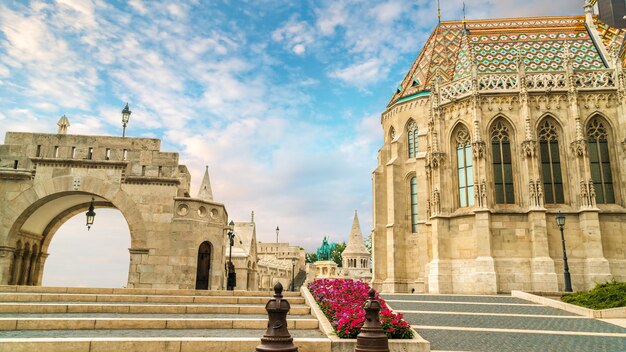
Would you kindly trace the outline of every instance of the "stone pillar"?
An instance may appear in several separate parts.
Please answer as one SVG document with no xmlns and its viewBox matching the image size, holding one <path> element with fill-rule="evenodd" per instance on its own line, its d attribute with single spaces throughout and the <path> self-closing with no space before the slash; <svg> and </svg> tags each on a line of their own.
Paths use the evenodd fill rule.
<svg viewBox="0 0 626 352">
<path fill-rule="evenodd" d="M 432 254 L 433 258 L 428 265 L 428 277 L 429 293 L 453 293 L 452 276 L 452 270 L 450 261 L 446 259 L 443 238 L 448 231 L 448 220 L 439 217 L 431 218 L 432 230 Z"/>
<path fill-rule="evenodd" d="M 9 284 L 12 285 L 18 285 L 19 283 L 19 277 L 21 276 L 22 262 L 23 250 L 18 250 L 14 252 L 13 267 L 12 275 Z"/>
<path fill-rule="evenodd" d="M 558 292 L 558 280 L 553 259 L 549 256 L 549 250 L 546 221 L 546 215 L 545 210 L 541 210 L 535 209 L 528 212 L 528 221 L 530 225 L 531 249 L 531 260 L 530 264 L 531 274 L 531 287 L 534 292 Z"/>
<path fill-rule="evenodd" d="M 46 260 L 49 255 L 49 253 L 47 253 L 41 252 L 37 263 L 37 267 L 35 272 L 35 276 L 36 280 L 33 285 L 41 286 L 42 284 L 42 278 Z"/>
<path fill-rule="evenodd" d="M 25 251 L 22 257 L 20 274 L 18 278 L 17 285 L 25 285 L 28 275 L 30 267 L 30 253 L 29 251 Z"/>
<path fill-rule="evenodd" d="M 477 245 L 477 256 L 474 269 L 473 280 L 474 293 L 481 294 L 496 294 L 498 291 L 495 264 L 492 254 L 491 244 L 490 213 L 488 209 L 475 210 L 475 224 L 474 228 Z"/>
<path fill-rule="evenodd" d="M 29 285 L 35 285 L 36 278 L 35 275 L 35 271 L 36 271 L 39 254 L 39 252 L 33 252 L 32 254 L 31 252 L 30 262 L 29 266 L 30 266 L 26 284 Z"/>
<path fill-rule="evenodd" d="M 9 281 L 11 276 L 13 268 L 12 263 L 14 263 L 14 248 L 5 246 L 0 246 L 0 285 L 7 285 L 11 283 Z"/>
<path fill-rule="evenodd" d="M 582 240 L 584 247 L 585 258 L 583 263 L 584 267 L 583 277 L 584 287 L 575 287 L 576 280 L 572 280 L 573 287 L 574 291 L 589 290 L 595 287 L 596 283 L 601 283 L 609 281 L 612 277 L 608 260 L 604 257 L 601 236 L 599 221 L 598 211 L 588 210 L 579 212 L 579 219 L 581 230 Z M 564 231 L 567 238 L 567 223 Z M 572 276 L 580 275 L 580 273 L 572 273 Z"/>
</svg>

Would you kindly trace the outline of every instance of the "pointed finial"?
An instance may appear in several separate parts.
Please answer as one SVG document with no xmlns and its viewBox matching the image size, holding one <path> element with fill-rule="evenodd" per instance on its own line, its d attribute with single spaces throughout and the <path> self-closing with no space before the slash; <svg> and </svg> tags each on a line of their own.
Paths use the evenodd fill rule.
<svg viewBox="0 0 626 352">
<path fill-rule="evenodd" d="M 437 1 L 438 11 L 438 22 L 440 25 L 441 21 L 441 11 L 440 0 Z"/>
<path fill-rule="evenodd" d="M 469 32 L 467 28 L 466 11 L 466 5 L 464 0 L 463 3 L 463 25 L 465 34 L 468 34 Z"/>
<path fill-rule="evenodd" d="M 58 134 L 67 134 L 68 128 L 70 125 L 69 120 L 65 114 L 59 119 L 59 120 L 57 124 L 59 128 L 58 129 Z"/>
<path fill-rule="evenodd" d="M 207 164 L 205 171 L 203 179 L 197 197 L 204 200 L 212 201 L 213 199 L 212 191 L 210 181 L 208 170 L 208 166 Z"/>
</svg>

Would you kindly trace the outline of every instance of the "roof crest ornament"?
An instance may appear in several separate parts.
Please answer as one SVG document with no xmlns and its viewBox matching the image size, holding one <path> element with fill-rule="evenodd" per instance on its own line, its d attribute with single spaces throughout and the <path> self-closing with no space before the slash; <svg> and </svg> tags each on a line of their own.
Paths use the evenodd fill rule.
<svg viewBox="0 0 626 352">
<path fill-rule="evenodd" d="M 438 23 L 441 24 L 441 11 L 440 0 L 437 0 L 438 12 Z"/>
<path fill-rule="evenodd" d="M 58 134 L 67 134 L 68 128 L 70 125 L 69 120 L 65 114 L 59 119 L 59 120 L 57 124 L 59 128 L 58 129 Z"/>
</svg>

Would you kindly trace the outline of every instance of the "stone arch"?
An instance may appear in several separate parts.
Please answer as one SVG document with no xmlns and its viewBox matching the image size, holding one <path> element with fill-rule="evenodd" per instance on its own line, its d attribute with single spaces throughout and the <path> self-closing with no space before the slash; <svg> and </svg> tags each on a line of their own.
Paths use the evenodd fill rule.
<svg viewBox="0 0 626 352">
<path fill-rule="evenodd" d="M 535 121 L 534 131 L 534 135 L 538 138 L 538 131 L 540 127 L 544 122 L 547 119 L 552 119 L 555 123 L 556 126 L 559 131 L 559 134 L 562 139 L 564 139 L 564 135 L 565 131 L 563 128 L 563 122 L 559 117 L 552 113 L 548 112 L 547 112 L 543 114 Z"/>
<path fill-rule="evenodd" d="M 571 200 L 568 173 L 565 171 L 568 170 L 568 150 L 563 126 L 557 117 L 551 113 L 547 113 L 537 120 L 534 132 L 536 136 L 539 148 L 538 151 L 540 166 L 540 175 L 556 175 L 548 178 L 541 176 L 541 181 L 543 185 L 544 202 L 547 204 L 569 204 Z M 541 149 L 543 143 L 553 143 L 554 140 L 558 145 L 558 158 L 556 163 L 559 167 L 554 170 L 552 165 L 553 153 L 549 152 L 550 157 L 543 161 Z M 549 127 L 553 128 L 553 131 L 547 132 Z M 552 146 L 547 149 L 552 151 Z M 547 164 L 546 160 L 551 160 Z M 561 181 L 559 184 L 557 180 Z"/>
<path fill-rule="evenodd" d="M 621 202 L 620 181 L 620 165 L 617 161 L 615 130 L 613 125 L 606 115 L 597 111 L 588 116 L 585 121 L 583 127 L 583 137 L 587 142 L 586 146 L 591 175 L 591 181 L 594 185 L 596 202 L 599 204 L 618 204 Z M 607 155 L 602 147 L 602 144 L 606 146 Z M 607 163 L 610 168 L 606 169 Z"/>
<path fill-rule="evenodd" d="M 516 172 L 521 164 L 517 153 L 516 132 L 514 124 L 506 115 L 499 113 L 492 118 L 487 125 L 486 136 L 486 156 L 488 164 L 487 178 L 494 189 L 489 194 L 491 201 L 495 204 L 503 206 L 512 205 L 519 203 L 521 186 L 521 182 L 518 171 Z M 501 158 L 495 156 L 497 155 L 503 156 Z M 508 162 L 504 161 L 509 158 Z"/>
<path fill-rule="evenodd" d="M 80 186 L 75 186 L 75 176 L 60 176 L 36 183 L 10 200 L 12 206 L 0 208 L 0 219 L 11 225 L 0 229 L 0 245 L 15 249 L 18 242 L 22 237 L 26 249 L 26 243 L 34 242 L 28 246 L 29 253 L 14 251 L 12 262 L 24 261 L 27 255 L 32 256 L 30 248 L 37 248 L 38 252 L 30 284 L 22 265 L 19 269 L 19 277 L 15 277 L 15 268 L 12 272 L 10 267 L 17 264 L 11 264 L 2 269 L 0 280 L 4 283 L 26 284 L 39 285 L 43 274 L 47 248 L 60 226 L 73 216 L 87 209 L 92 198 L 98 198 L 97 204 L 102 207 L 110 207 L 118 209 L 126 221 L 129 229 L 131 240 L 131 249 L 144 249 L 147 245 L 147 235 L 145 223 L 142 215 L 132 198 L 117 185 L 97 178 L 85 176 L 80 179 Z M 24 239 L 24 234 L 34 235 L 40 238 L 30 240 Z"/>
<path fill-rule="evenodd" d="M 511 130 L 511 138 L 515 140 L 517 140 L 517 136 L 518 128 L 508 116 L 502 113 L 498 113 L 491 118 L 486 126 L 486 134 L 484 134 L 488 137 L 491 130 L 495 123 L 496 123 L 500 120 L 504 120 L 507 125 Z M 485 139 L 488 140 L 488 138 Z"/>
<path fill-rule="evenodd" d="M 210 289 L 211 284 L 210 280 L 211 276 L 212 264 L 214 255 L 213 246 L 210 241 L 203 241 L 198 248 L 196 272 L 196 278 L 195 289 L 200 290 L 206 290 Z"/>
<path fill-rule="evenodd" d="M 132 248 L 144 248 L 146 244 L 146 229 L 142 215 L 132 198 L 117 185 L 105 182 L 96 178 L 87 176 L 82 178 L 80 190 L 76 190 L 73 185 L 74 176 L 63 176 L 50 179 L 36 184 L 21 193 L 11 201 L 12 207 L 6 207 L 4 216 L 9 219 L 13 224 L 7 233 L 0 233 L 0 240 L 6 246 L 10 246 L 17 241 L 18 234 L 25 222 L 43 206 L 48 203 L 66 196 L 77 195 L 96 196 L 102 198 L 100 205 L 104 206 L 108 204 L 121 212 L 129 227 Z M 88 207 L 89 202 L 85 202 L 71 208 L 60 211 L 58 215 L 49 222 L 46 228 L 49 232 L 45 234 L 51 238 L 61 225 L 70 218 Z"/>
</svg>

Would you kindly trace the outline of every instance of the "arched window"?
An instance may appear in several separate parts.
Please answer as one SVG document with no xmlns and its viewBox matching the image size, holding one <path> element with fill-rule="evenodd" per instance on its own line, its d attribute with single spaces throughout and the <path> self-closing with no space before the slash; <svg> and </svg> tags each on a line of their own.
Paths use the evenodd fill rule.
<svg viewBox="0 0 626 352">
<path fill-rule="evenodd" d="M 473 171 L 472 157 L 471 142 L 469 132 L 465 126 L 459 128 L 454 137 L 456 147 L 457 157 L 458 192 L 459 194 L 459 205 L 461 208 L 475 205 L 474 204 L 474 194 Z"/>
<path fill-rule="evenodd" d="M 509 128 L 500 120 L 493 125 L 490 132 L 492 145 L 493 166 L 495 190 L 496 204 L 511 204 L 515 203 L 511 150 L 510 143 Z"/>
<path fill-rule="evenodd" d="M 418 152 L 418 131 L 416 123 L 412 121 L 408 124 L 407 128 L 408 142 L 408 154 L 409 158 L 415 158 Z"/>
<path fill-rule="evenodd" d="M 603 121 L 598 117 L 594 117 L 589 122 L 587 128 L 587 134 L 589 150 L 589 156 L 592 180 L 594 185 L 597 203 L 615 203 L 609 152 L 608 143 L 607 130 Z"/>
<path fill-rule="evenodd" d="M 410 180 L 411 207 L 411 217 L 412 233 L 418 233 L 418 206 L 417 183 L 417 178 L 413 176 Z"/>
<path fill-rule="evenodd" d="M 556 125 L 552 119 L 545 119 L 539 127 L 539 136 L 541 167 L 541 172 L 543 181 L 545 204 L 559 204 L 564 203 L 563 185 L 558 138 L 558 131 Z"/>
</svg>

